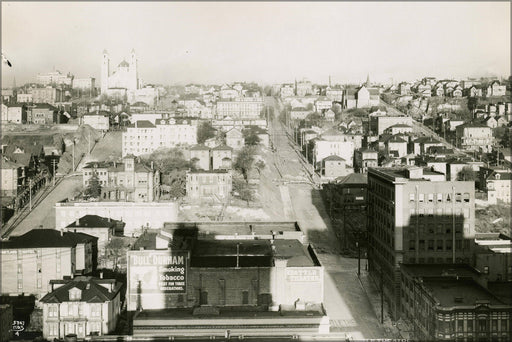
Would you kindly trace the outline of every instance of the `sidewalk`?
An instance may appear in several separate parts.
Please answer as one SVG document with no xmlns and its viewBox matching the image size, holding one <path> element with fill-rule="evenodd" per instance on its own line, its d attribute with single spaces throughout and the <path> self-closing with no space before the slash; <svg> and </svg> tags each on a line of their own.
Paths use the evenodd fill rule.
<svg viewBox="0 0 512 342">
<path fill-rule="evenodd" d="M 367 270 L 362 269 L 359 279 L 360 284 L 364 291 L 377 317 L 381 322 L 381 298 L 378 284 L 374 283 Z M 410 339 L 411 337 L 409 331 L 413 331 L 411 327 L 400 319 L 397 323 L 392 321 L 388 313 L 388 304 L 384 300 L 384 316 L 383 325 L 382 325 L 388 336 L 393 336 L 393 338 L 402 339 Z"/>
</svg>

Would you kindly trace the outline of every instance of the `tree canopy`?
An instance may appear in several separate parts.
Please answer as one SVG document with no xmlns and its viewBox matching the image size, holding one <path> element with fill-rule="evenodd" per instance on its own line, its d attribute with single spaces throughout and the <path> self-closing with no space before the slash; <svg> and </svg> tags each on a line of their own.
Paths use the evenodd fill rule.
<svg viewBox="0 0 512 342">
<path fill-rule="evenodd" d="M 197 132 L 197 140 L 199 144 L 202 144 L 208 139 L 215 137 L 216 133 L 216 131 L 213 127 L 210 122 L 206 121 L 199 125 Z"/>
<path fill-rule="evenodd" d="M 466 166 L 462 168 L 462 169 L 457 175 L 457 180 L 460 181 L 475 181 L 477 178 L 476 173 L 470 166 Z"/>
<path fill-rule="evenodd" d="M 247 180 L 248 173 L 252 167 L 252 165 L 254 161 L 255 152 L 255 148 L 252 146 L 244 146 L 236 158 L 234 165 L 233 165 L 235 170 L 237 170 L 241 172 L 245 180 Z"/>
<path fill-rule="evenodd" d="M 101 195 L 101 186 L 97 173 L 94 171 L 92 176 L 89 181 L 89 183 L 85 190 L 85 195 L 94 198 L 99 198 Z"/>
<path fill-rule="evenodd" d="M 254 126 L 250 126 L 250 127 L 245 129 L 242 131 L 246 145 L 254 146 L 260 143 L 260 139 L 258 135 L 259 128 Z"/>
</svg>

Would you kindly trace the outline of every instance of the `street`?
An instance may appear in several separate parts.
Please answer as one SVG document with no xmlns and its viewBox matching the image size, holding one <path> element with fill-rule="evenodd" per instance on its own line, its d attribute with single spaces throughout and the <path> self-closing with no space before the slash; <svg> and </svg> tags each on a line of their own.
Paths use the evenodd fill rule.
<svg viewBox="0 0 512 342">
<path fill-rule="evenodd" d="M 344 258 L 340 254 L 341 241 L 336 238 L 335 230 L 324 206 L 320 194 L 320 190 L 310 183 L 305 174 L 309 173 L 305 169 L 278 119 L 279 108 L 274 99 L 270 102 L 274 107 L 275 118 L 269 128 L 278 159 L 276 163 L 279 173 L 274 176 L 283 180 L 302 179 L 302 182 L 284 181 L 278 186 L 283 198 L 284 214 L 286 218 L 298 221 L 301 228 L 317 252 L 318 258 L 325 269 L 324 288 L 324 306 L 331 321 L 331 331 L 337 333 L 347 333 L 355 339 L 384 338 L 386 333 L 380 324 L 364 290 L 357 277 L 357 259 Z M 367 262 L 363 259 L 363 264 Z"/>
</svg>

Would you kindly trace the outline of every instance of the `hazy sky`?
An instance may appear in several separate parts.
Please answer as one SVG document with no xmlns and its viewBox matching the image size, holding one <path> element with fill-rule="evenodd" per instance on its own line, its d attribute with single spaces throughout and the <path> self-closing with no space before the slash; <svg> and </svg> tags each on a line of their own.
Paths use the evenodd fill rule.
<svg viewBox="0 0 512 342">
<path fill-rule="evenodd" d="M 18 85 L 35 80 L 35 75 L 56 69 L 80 77 L 95 76 L 99 85 L 101 54 L 105 48 L 111 55 L 111 64 L 116 65 L 129 55 L 132 48 L 137 51 L 139 63 L 139 75 L 146 83 L 228 82 L 240 80 L 270 83 L 291 81 L 305 77 L 314 82 L 327 83 L 329 74 L 334 82 L 363 81 L 369 72 L 371 80 L 382 81 L 412 79 L 429 75 L 440 77 L 460 77 L 485 75 L 508 76 L 510 72 L 510 2 L 392 2 L 322 2 L 258 2 L 218 3 L 196 2 L 188 3 L 166 2 L 143 3 L 131 2 L 19 2 L 2 1 L 2 51 L 13 64 L 13 68 L 2 67 L 2 84 L 11 86 L 14 75 Z"/>
</svg>

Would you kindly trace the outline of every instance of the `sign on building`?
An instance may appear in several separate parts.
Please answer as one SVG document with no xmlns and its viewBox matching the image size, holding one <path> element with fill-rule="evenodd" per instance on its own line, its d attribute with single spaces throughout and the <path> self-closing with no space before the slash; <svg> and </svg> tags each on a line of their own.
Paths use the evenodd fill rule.
<svg viewBox="0 0 512 342">
<path fill-rule="evenodd" d="M 133 251 L 129 253 L 129 284 L 131 293 L 141 293 L 145 294 L 154 293 L 186 293 L 187 263 L 187 253 L 166 251 Z"/>
</svg>

